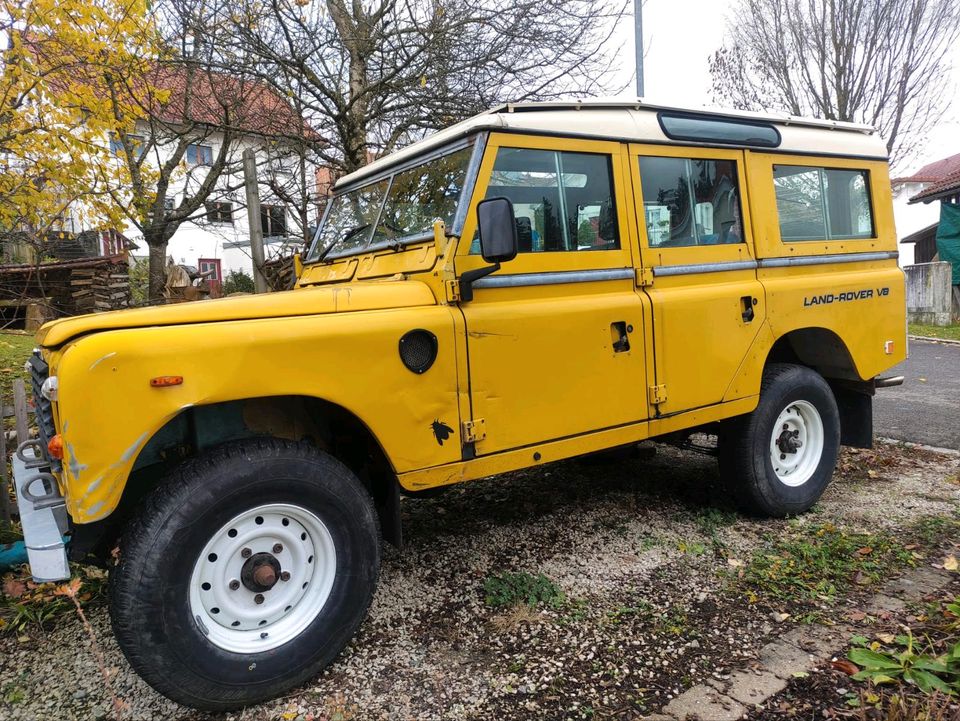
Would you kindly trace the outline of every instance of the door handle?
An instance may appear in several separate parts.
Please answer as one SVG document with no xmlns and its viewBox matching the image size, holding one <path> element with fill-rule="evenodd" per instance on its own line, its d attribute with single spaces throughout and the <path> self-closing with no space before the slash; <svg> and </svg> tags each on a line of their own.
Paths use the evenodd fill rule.
<svg viewBox="0 0 960 721">
<path fill-rule="evenodd" d="M 625 321 L 612 322 L 610 327 L 612 346 L 615 353 L 625 352 L 630 350 L 630 345 L 628 335 L 633 330 L 632 325 L 628 325 Z"/>
<path fill-rule="evenodd" d="M 741 307 L 741 317 L 744 323 L 749 323 L 753 320 L 755 315 L 754 310 L 754 306 L 758 303 L 757 299 L 748 295 L 740 297 Z"/>
</svg>

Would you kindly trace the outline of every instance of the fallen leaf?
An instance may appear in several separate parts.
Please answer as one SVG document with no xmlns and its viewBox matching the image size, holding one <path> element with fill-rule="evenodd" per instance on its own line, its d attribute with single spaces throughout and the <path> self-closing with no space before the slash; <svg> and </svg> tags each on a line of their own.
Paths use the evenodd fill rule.
<svg viewBox="0 0 960 721">
<path fill-rule="evenodd" d="M 742 560 L 734 558 L 728 558 L 726 563 L 732 567 L 740 567 L 744 566 L 744 562 Z"/>
<path fill-rule="evenodd" d="M 872 478 L 878 477 L 877 476 L 877 472 L 871 469 L 867 470 L 867 475 Z"/>
<path fill-rule="evenodd" d="M 855 610 L 851 611 L 847 614 L 849 619 L 856 622 L 860 621 L 866 618 L 866 612 Z"/>
<path fill-rule="evenodd" d="M 958 563 L 957 559 L 954 555 L 950 555 L 944 559 L 943 564 L 943 568 L 947 570 L 954 571 L 958 571 Z"/>
<path fill-rule="evenodd" d="M 884 643 L 889 644 L 893 643 L 895 641 L 895 637 L 893 634 L 885 633 L 876 633 L 876 638 Z"/>
<path fill-rule="evenodd" d="M 8 579 L 3 582 L 2 588 L 5 595 L 13 599 L 17 599 L 21 597 L 25 594 L 27 589 L 25 584 L 23 582 L 13 579 Z"/>
<path fill-rule="evenodd" d="M 855 664 L 845 659 L 835 659 L 831 661 L 831 666 L 835 669 L 851 676 L 859 672 L 861 670 Z"/>
<path fill-rule="evenodd" d="M 873 551 L 872 547 L 866 546 L 858 549 L 857 552 L 860 555 L 869 555 Z"/>
</svg>

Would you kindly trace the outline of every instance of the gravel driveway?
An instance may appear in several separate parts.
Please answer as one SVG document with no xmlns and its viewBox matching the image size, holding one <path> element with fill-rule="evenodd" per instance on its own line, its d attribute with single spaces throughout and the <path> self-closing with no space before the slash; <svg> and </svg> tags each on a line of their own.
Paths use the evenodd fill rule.
<svg viewBox="0 0 960 721">
<path fill-rule="evenodd" d="M 223 719 L 431 719 L 636 718 L 656 711 L 685 688 L 756 656 L 758 648 L 793 623 L 729 591 L 729 573 L 786 528 L 826 521 L 876 533 L 895 530 L 922 516 L 955 514 L 960 500 L 959 457 L 882 444 L 875 452 L 845 451 L 834 483 L 813 512 L 793 521 L 756 520 L 735 515 L 728 507 L 711 458 L 661 445 L 653 458 L 599 462 L 570 461 L 458 487 L 437 498 L 404 500 L 406 546 L 401 552 L 386 546 L 380 585 L 369 616 L 355 641 L 324 674 L 292 696 Z M 0 686 L 7 701 L 0 701 L 0 717 L 7 719 L 88 719 L 106 716 L 109 704 L 86 632 L 72 616 L 44 638 L 38 635 L 24 642 L 11 635 L 0 637 Z M 207 719 L 160 697 L 131 672 L 112 639 L 106 608 L 94 607 L 88 613 L 131 719 Z M 567 598 L 559 607 L 494 609 L 484 604 L 483 579 L 507 571 L 543 573 L 559 586 Z"/>
</svg>

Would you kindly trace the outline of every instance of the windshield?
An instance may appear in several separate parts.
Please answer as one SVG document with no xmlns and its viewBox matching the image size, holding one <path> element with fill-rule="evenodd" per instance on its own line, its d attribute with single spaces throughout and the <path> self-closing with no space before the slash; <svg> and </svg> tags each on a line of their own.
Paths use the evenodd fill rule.
<svg viewBox="0 0 960 721">
<path fill-rule="evenodd" d="M 466 173 L 473 147 L 466 147 L 446 154 L 414 167 L 399 172 L 394 175 L 333 198 L 310 259 L 358 253 L 368 248 L 389 246 L 419 239 L 432 232 L 433 223 L 438 219 L 452 227 L 466 179 Z"/>
</svg>

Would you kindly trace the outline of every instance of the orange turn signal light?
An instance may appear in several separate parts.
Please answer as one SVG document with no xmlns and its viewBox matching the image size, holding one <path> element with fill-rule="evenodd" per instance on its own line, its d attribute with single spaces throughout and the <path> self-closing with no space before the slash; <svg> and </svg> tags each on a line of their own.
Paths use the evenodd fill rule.
<svg viewBox="0 0 960 721">
<path fill-rule="evenodd" d="M 183 384 L 183 376 L 160 376 L 150 379 L 150 386 L 158 388 L 176 386 Z"/>
<path fill-rule="evenodd" d="M 56 434 L 48 441 L 48 452 L 51 457 L 58 460 L 62 460 L 64 453 L 64 446 L 62 437 L 60 434 Z"/>
</svg>

